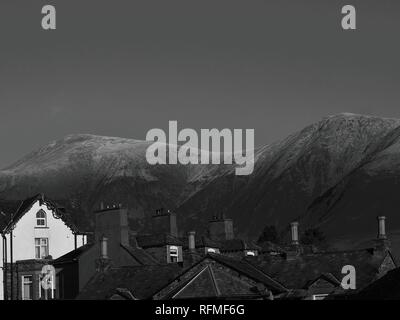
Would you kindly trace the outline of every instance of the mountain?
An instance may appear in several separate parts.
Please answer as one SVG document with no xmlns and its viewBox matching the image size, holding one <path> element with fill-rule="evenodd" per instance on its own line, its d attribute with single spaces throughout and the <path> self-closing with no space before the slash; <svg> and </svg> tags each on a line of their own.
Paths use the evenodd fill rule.
<svg viewBox="0 0 400 320">
<path fill-rule="evenodd" d="M 367 238 L 376 231 L 375 217 L 380 214 L 388 216 L 388 229 L 393 231 L 400 230 L 400 215 L 395 214 L 400 205 L 400 198 L 397 193 L 400 176 L 400 120 L 350 114 L 340 114 L 325 118 L 276 143 L 264 146 L 256 150 L 254 173 L 248 176 L 236 176 L 233 166 L 223 165 L 165 165 L 149 166 L 144 158 L 149 142 L 135 140 L 87 135 L 72 135 L 41 148 L 0 172 L 0 197 L 12 199 L 25 197 L 37 192 L 43 192 L 53 199 L 68 200 L 75 211 L 76 221 L 85 226 L 92 226 L 92 210 L 102 203 L 123 203 L 129 207 L 130 222 L 134 228 L 148 229 L 149 218 L 154 209 L 164 206 L 178 211 L 181 230 L 193 229 L 203 231 L 206 222 L 212 214 L 223 212 L 234 219 L 236 232 L 244 237 L 256 238 L 266 224 L 274 224 L 281 229 L 285 229 L 290 221 L 299 220 L 302 228 L 319 227 L 331 238 Z"/>
<path fill-rule="evenodd" d="M 387 119 L 349 114 L 341 114 L 328 117 L 317 123 L 313 124 L 281 141 L 258 150 L 255 170 L 250 177 L 238 177 L 233 175 L 218 177 L 209 185 L 198 192 L 180 207 L 188 212 L 193 208 L 202 208 L 192 216 L 194 221 L 204 216 L 199 213 L 225 210 L 240 227 L 239 231 L 246 235 L 257 235 L 265 224 L 274 224 L 281 228 L 286 227 L 292 220 L 299 220 L 304 228 L 311 226 L 321 228 L 330 236 L 336 236 L 357 232 L 361 233 L 375 230 L 376 226 L 374 218 L 379 213 L 389 215 L 389 207 L 393 211 L 397 204 L 395 189 L 386 201 L 385 206 L 381 206 L 380 193 L 384 190 L 381 185 L 382 181 L 391 187 L 400 175 L 400 170 L 396 165 L 400 155 L 400 149 L 397 148 L 400 121 L 395 119 Z M 367 181 L 379 196 L 366 199 L 363 195 Z M 359 195 L 350 194 L 350 189 L 356 188 Z M 389 222 L 400 226 L 393 216 Z M 377 212 L 377 208 L 382 208 L 384 212 Z M 391 181 L 385 180 L 388 175 Z"/>
<path fill-rule="evenodd" d="M 129 207 L 131 221 L 136 228 L 144 228 L 149 219 L 149 214 L 159 207 L 177 208 L 180 202 L 202 185 L 225 170 L 226 166 L 213 166 L 202 165 L 198 166 L 168 165 L 152 166 L 147 163 L 145 156 L 146 150 L 151 142 L 111 137 L 105 137 L 83 134 L 67 136 L 33 152 L 14 164 L 0 171 L 0 199 L 21 199 L 40 192 L 68 207 L 73 212 L 77 223 L 86 228 L 93 228 L 93 221 L 92 212 L 100 207 L 100 203 L 107 205 L 123 204 Z"/>
</svg>

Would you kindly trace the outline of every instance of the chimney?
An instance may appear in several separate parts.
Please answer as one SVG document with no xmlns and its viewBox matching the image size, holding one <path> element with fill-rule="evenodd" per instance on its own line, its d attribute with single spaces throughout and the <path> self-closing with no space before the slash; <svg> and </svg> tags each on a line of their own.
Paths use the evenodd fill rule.
<svg viewBox="0 0 400 320">
<path fill-rule="evenodd" d="M 226 216 L 222 215 L 217 216 L 213 216 L 212 220 L 210 221 L 209 222 L 209 235 L 210 239 L 214 241 L 225 240 L 230 240 L 234 239 L 233 224 L 233 223 L 232 219 L 228 219 L 224 217 Z"/>
<path fill-rule="evenodd" d="M 108 241 L 107 237 L 103 236 L 100 239 L 100 255 L 98 259 L 96 261 L 96 271 L 99 272 L 103 272 L 107 270 L 111 265 L 111 259 L 108 258 Z"/>
<path fill-rule="evenodd" d="M 389 239 L 387 238 L 385 222 L 386 218 L 385 216 L 379 216 L 377 217 L 378 221 L 378 235 L 376 240 L 375 241 L 375 249 L 374 253 L 378 256 L 382 257 L 382 253 L 384 256 L 388 250 L 389 252 L 391 248 L 391 243 Z"/>
<path fill-rule="evenodd" d="M 385 227 L 385 221 L 386 217 L 384 216 L 379 216 L 377 217 L 378 221 L 378 239 L 383 240 L 387 239 Z"/>
<path fill-rule="evenodd" d="M 173 212 L 169 210 L 165 210 L 162 208 L 155 211 L 157 212 L 152 216 L 153 227 L 153 233 L 156 234 L 169 234 L 175 237 L 178 237 L 177 221 L 176 217 L 176 213 Z"/>
<path fill-rule="evenodd" d="M 195 231 L 192 231 L 188 232 L 188 246 L 190 251 L 194 252 L 196 248 L 195 239 Z"/>
<path fill-rule="evenodd" d="M 118 206 L 116 207 L 102 210 L 95 213 L 95 242 L 100 246 L 100 250 L 103 255 L 103 245 L 107 245 L 106 253 L 107 257 L 117 264 L 120 259 L 120 251 L 121 245 L 125 246 L 129 246 L 129 231 L 127 213 L 127 209 L 123 209 Z M 106 243 L 104 240 L 106 238 Z"/>
<path fill-rule="evenodd" d="M 290 224 L 291 228 L 291 244 L 293 245 L 297 245 L 299 244 L 298 227 L 299 223 L 297 222 L 293 222 Z"/>
</svg>

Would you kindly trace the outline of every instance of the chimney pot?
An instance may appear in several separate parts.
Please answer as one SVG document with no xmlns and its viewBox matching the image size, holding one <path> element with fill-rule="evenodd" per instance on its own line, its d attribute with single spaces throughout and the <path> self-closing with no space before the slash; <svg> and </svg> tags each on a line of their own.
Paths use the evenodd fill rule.
<svg viewBox="0 0 400 320">
<path fill-rule="evenodd" d="M 298 245 L 299 243 L 298 231 L 298 227 L 299 223 L 297 222 L 293 222 L 289 225 L 291 226 L 291 230 L 292 244 L 294 245 Z"/>
<path fill-rule="evenodd" d="M 386 233 L 385 223 L 386 217 L 384 216 L 378 216 L 378 239 L 385 239 L 387 238 Z"/>
<path fill-rule="evenodd" d="M 196 232 L 195 231 L 192 231 L 188 232 L 188 246 L 190 251 L 195 251 L 196 246 L 195 243 L 195 236 Z"/>
<path fill-rule="evenodd" d="M 101 248 L 100 257 L 102 259 L 108 259 L 108 238 L 104 236 L 103 235 L 100 241 L 100 250 Z"/>
</svg>

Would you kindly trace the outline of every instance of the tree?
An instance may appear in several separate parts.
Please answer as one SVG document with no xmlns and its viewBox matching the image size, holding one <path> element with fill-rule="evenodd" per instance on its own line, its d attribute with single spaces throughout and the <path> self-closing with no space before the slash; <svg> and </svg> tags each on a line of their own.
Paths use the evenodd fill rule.
<svg viewBox="0 0 400 320">
<path fill-rule="evenodd" d="M 325 236 L 323 232 L 318 228 L 310 228 L 306 230 L 305 231 L 300 240 L 301 243 L 305 245 L 313 245 L 319 247 L 323 247 L 327 246 L 327 241 Z"/>
<path fill-rule="evenodd" d="M 273 225 L 267 225 L 263 230 L 257 241 L 260 245 L 260 243 L 268 242 L 279 243 L 279 238 L 277 230 L 275 226 Z"/>
</svg>

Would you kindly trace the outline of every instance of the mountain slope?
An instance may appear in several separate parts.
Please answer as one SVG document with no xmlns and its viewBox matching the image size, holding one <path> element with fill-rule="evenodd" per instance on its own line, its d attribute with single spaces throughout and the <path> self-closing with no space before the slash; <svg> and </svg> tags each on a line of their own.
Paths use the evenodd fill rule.
<svg viewBox="0 0 400 320">
<path fill-rule="evenodd" d="M 400 177 L 400 120 L 348 114 L 341 114 L 329 117 L 307 127 L 283 140 L 256 150 L 255 171 L 249 176 L 235 176 L 234 166 L 214 165 L 163 165 L 149 166 L 144 155 L 149 142 L 128 139 L 81 135 L 72 135 L 54 142 L 27 156 L 13 165 L 0 172 L 0 197 L 15 199 L 42 192 L 55 199 L 68 199 L 79 224 L 90 226 L 93 220 L 91 212 L 101 203 L 123 203 L 129 207 L 130 222 L 134 228 L 148 228 L 150 214 L 158 207 L 165 206 L 178 211 L 181 230 L 195 229 L 203 232 L 206 221 L 215 213 L 223 212 L 234 219 L 237 232 L 243 236 L 256 238 L 266 224 L 274 224 L 283 229 L 294 219 L 300 220 L 302 228 L 309 226 L 320 226 L 330 237 L 339 237 L 346 233 L 371 232 L 375 227 L 372 217 L 383 213 L 389 216 L 392 228 L 400 228 L 400 222 L 395 212 L 398 205 L 397 182 Z"/>
<path fill-rule="evenodd" d="M 166 166 L 152 167 L 147 164 L 145 157 L 145 151 L 149 144 L 148 142 L 118 138 L 102 137 L 90 135 L 71 135 L 50 144 L 32 153 L 0 173 L 0 194 L 7 198 L 15 199 L 22 198 L 37 192 L 42 192 L 55 199 L 69 199 L 74 205 L 78 222 L 88 228 L 92 221 L 91 212 L 97 208 L 100 202 L 111 204 L 126 203 L 130 206 L 132 218 L 143 218 L 145 212 L 153 210 L 152 206 L 168 206 L 175 207 L 185 187 L 187 179 L 187 168 L 180 166 Z"/>
<path fill-rule="evenodd" d="M 367 160 L 380 154 L 380 148 L 387 149 L 386 145 L 391 143 L 390 136 L 400 124 L 399 120 L 378 118 L 348 114 L 342 114 L 330 117 L 310 126 L 280 142 L 263 148 L 258 156 L 254 173 L 248 177 L 236 177 L 232 175 L 217 178 L 213 184 L 202 190 L 182 205 L 181 212 L 188 212 L 193 208 L 202 208 L 201 212 L 208 216 L 211 212 L 224 210 L 235 219 L 236 224 L 240 226 L 240 231 L 245 235 L 256 236 L 265 224 L 274 224 L 282 228 L 295 219 L 304 222 L 303 226 L 321 224 L 314 219 L 305 219 L 310 215 L 309 207 L 314 200 L 321 196 L 349 175 Z M 195 211 L 193 215 L 193 226 L 199 223 L 196 220 L 204 216 Z M 313 216 L 320 216 L 324 220 L 323 211 L 314 210 Z M 394 151 L 393 157 L 400 160 L 400 153 Z M 341 233 L 338 228 L 333 234 Z M 383 163 L 378 165 L 387 169 Z M 398 173 L 396 169 L 390 166 L 390 170 L 394 170 Z M 329 201 L 329 196 L 324 199 Z M 366 222 L 373 225 L 371 221 Z"/>
</svg>

